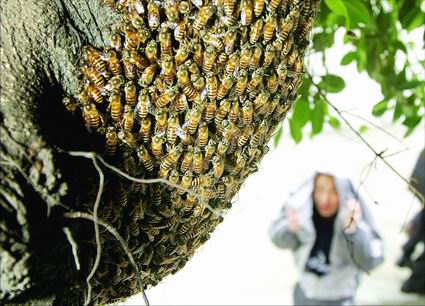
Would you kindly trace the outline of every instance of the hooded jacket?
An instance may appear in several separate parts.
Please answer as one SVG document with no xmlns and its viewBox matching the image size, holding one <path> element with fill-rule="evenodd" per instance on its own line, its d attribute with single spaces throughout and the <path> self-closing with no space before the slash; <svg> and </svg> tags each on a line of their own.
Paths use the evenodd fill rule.
<svg viewBox="0 0 425 306">
<path fill-rule="evenodd" d="M 322 173 L 333 177 L 339 197 L 339 208 L 335 219 L 334 228 L 329 255 L 331 265 L 329 273 L 321 277 L 305 270 L 306 263 L 316 239 L 316 234 L 312 219 L 313 211 L 313 200 L 314 178 L 320 173 L 316 173 L 296 190 L 286 202 L 279 216 L 272 224 L 269 231 L 273 243 L 280 248 L 288 248 L 293 249 L 296 263 L 301 273 L 299 284 L 307 298 L 318 300 L 339 300 L 353 298 L 358 284 L 360 271 L 370 271 L 383 261 L 383 246 L 382 241 L 375 228 L 371 214 L 364 202 L 358 195 L 349 179 L 339 178 L 327 173 Z M 350 233 L 344 231 L 344 220 L 347 215 L 346 201 L 353 198 L 357 199 L 363 215 L 357 224 L 357 229 Z M 286 207 L 290 207 L 299 214 L 301 227 L 297 233 L 293 233 L 288 230 L 288 222 L 286 214 Z"/>
</svg>

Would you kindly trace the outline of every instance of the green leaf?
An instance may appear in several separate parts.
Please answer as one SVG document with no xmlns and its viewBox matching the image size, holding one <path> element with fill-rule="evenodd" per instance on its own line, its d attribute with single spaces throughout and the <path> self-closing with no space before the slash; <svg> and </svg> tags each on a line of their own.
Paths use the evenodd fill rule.
<svg viewBox="0 0 425 306">
<path fill-rule="evenodd" d="M 387 110 L 387 106 L 389 101 L 385 99 L 375 104 L 372 110 L 372 114 L 375 116 L 380 116 Z"/>
<path fill-rule="evenodd" d="M 408 31 L 409 32 L 425 23 L 425 15 L 421 12 L 420 8 L 414 5 L 413 5 L 408 8 L 410 9 L 405 15 L 400 14 L 400 20 L 402 27 Z"/>
<path fill-rule="evenodd" d="M 336 75 L 328 74 L 323 77 L 319 84 L 319 87 L 323 90 L 331 93 L 335 93 L 339 92 L 343 90 L 345 86 L 345 81 L 340 77 Z"/>
<path fill-rule="evenodd" d="M 396 103 L 396 104 L 393 115 L 393 122 L 397 121 L 400 117 L 402 115 L 402 111 L 400 103 Z"/>
<path fill-rule="evenodd" d="M 408 128 L 408 129 L 405 134 L 404 137 L 408 137 L 414 130 L 421 121 L 422 120 L 422 116 L 418 116 L 416 115 L 411 117 L 410 117 L 403 121 L 403 125 L 407 126 Z"/>
<path fill-rule="evenodd" d="M 368 129 L 368 126 L 364 125 L 362 125 L 361 127 L 360 125 L 359 132 L 360 134 L 364 134 Z"/>
<path fill-rule="evenodd" d="M 296 143 L 299 144 L 302 139 L 302 134 L 301 129 L 297 121 L 290 118 L 289 121 L 290 130 L 291 136 Z"/>
<path fill-rule="evenodd" d="M 329 124 L 335 129 L 339 129 L 341 125 L 339 120 L 336 117 L 330 116 L 328 120 Z"/>
<path fill-rule="evenodd" d="M 339 15 L 346 16 L 348 16 L 347 7 L 345 6 L 343 1 L 339 0 L 324 0 L 325 4 L 329 7 L 330 10 Z"/>
<path fill-rule="evenodd" d="M 366 25 L 369 23 L 371 16 L 368 9 L 362 0 L 343 0 L 343 3 L 346 9 L 350 22 L 350 27 L 356 27 L 359 23 L 363 23 Z"/>
<path fill-rule="evenodd" d="M 304 99 L 299 99 L 295 104 L 294 110 L 293 113 L 292 118 L 297 121 L 300 127 L 300 128 L 304 127 L 307 122 L 309 121 L 311 112 L 310 110 L 310 106 L 308 100 Z"/>
<path fill-rule="evenodd" d="M 276 134 L 273 141 L 274 141 L 274 147 L 275 149 L 278 145 L 282 136 L 282 131 L 283 133 L 282 126 L 280 126 L 276 133 Z"/>
<path fill-rule="evenodd" d="M 324 101 L 320 99 L 315 101 L 315 105 L 312 111 L 311 121 L 312 125 L 312 134 L 315 135 L 322 131 L 324 121 L 325 113 L 324 109 L 325 101 Z"/>
<path fill-rule="evenodd" d="M 348 52 L 342 59 L 341 61 L 341 65 L 348 65 L 357 58 L 357 53 L 353 51 L 352 52 Z"/>
</svg>

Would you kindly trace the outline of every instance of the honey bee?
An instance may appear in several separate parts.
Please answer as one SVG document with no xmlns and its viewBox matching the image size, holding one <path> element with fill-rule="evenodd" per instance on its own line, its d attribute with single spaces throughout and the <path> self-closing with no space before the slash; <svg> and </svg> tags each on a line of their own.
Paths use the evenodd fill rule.
<svg viewBox="0 0 425 306">
<path fill-rule="evenodd" d="M 281 97 L 280 93 L 279 95 L 278 93 L 273 99 L 271 103 L 267 106 L 266 113 L 266 114 L 264 115 L 269 116 L 273 113 L 280 101 Z"/>
<path fill-rule="evenodd" d="M 150 0 L 147 7 L 148 9 L 148 24 L 150 28 L 154 30 L 157 29 L 160 23 L 160 13 L 159 6 L 152 0 Z"/>
<path fill-rule="evenodd" d="M 234 49 L 237 37 L 237 32 L 236 28 L 231 28 L 231 29 L 227 31 L 227 32 L 224 36 L 223 40 L 224 44 L 224 49 L 225 53 L 229 55 L 230 54 L 234 51 Z"/>
<path fill-rule="evenodd" d="M 182 63 L 186 61 L 186 60 L 189 56 L 189 51 L 188 47 L 184 45 L 180 45 L 180 46 L 176 53 L 174 58 L 176 66 L 180 66 Z"/>
<path fill-rule="evenodd" d="M 121 52 L 123 48 L 121 36 L 119 33 L 110 33 L 109 39 L 110 43 L 110 47 L 114 49 L 118 52 Z"/>
<path fill-rule="evenodd" d="M 125 43 L 124 45 L 125 49 L 134 50 L 138 48 L 141 42 L 140 37 L 135 29 L 133 28 L 129 25 L 127 25 L 124 29 L 123 31 L 125 36 Z"/>
<path fill-rule="evenodd" d="M 190 82 L 184 85 L 181 85 L 181 88 L 185 96 L 189 101 L 193 101 L 199 97 L 199 93 L 190 81 L 188 81 Z"/>
<path fill-rule="evenodd" d="M 108 64 L 111 71 L 113 75 L 120 75 L 122 72 L 122 68 L 117 54 L 115 50 L 111 49 L 106 52 L 106 57 L 108 60 Z"/>
<path fill-rule="evenodd" d="M 62 100 L 62 102 L 68 112 L 71 112 L 73 115 L 75 111 L 77 107 L 77 106 L 76 102 L 71 98 L 69 97 L 64 97 Z"/>
<path fill-rule="evenodd" d="M 179 120 L 177 115 L 174 113 L 172 113 L 169 118 L 168 120 L 167 129 L 167 135 L 166 133 L 167 139 L 167 143 L 172 145 L 173 144 L 175 143 L 177 136 L 176 132 L 178 125 Z"/>
<path fill-rule="evenodd" d="M 138 147 L 137 151 L 137 155 L 139 159 L 143 165 L 149 172 L 153 172 L 154 166 L 153 167 L 154 163 L 153 160 L 145 146 L 142 145 Z"/>
<path fill-rule="evenodd" d="M 101 51 L 98 50 L 91 46 L 84 46 L 83 49 L 84 58 L 89 65 L 92 66 L 98 71 L 103 74 L 107 72 L 106 63 L 104 60 L 104 56 Z"/>
<path fill-rule="evenodd" d="M 199 174 L 201 174 L 203 169 L 203 155 L 201 150 L 199 147 L 195 147 L 194 149 L 193 164 L 193 169 L 194 173 Z"/>
<path fill-rule="evenodd" d="M 216 148 L 216 143 L 213 139 L 209 139 L 208 143 L 205 147 L 205 161 L 207 164 L 215 152 Z"/>
<path fill-rule="evenodd" d="M 265 21 L 263 37 L 263 44 L 266 45 L 272 38 L 274 34 L 274 30 L 276 29 L 277 25 L 277 19 L 275 15 L 273 14 L 268 14 Z"/>
<path fill-rule="evenodd" d="M 261 108 L 266 105 L 267 102 L 270 97 L 270 92 L 268 91 L 264 91 L 264 90 L 260 92 L 260 93 L 255 99 L 253 103 L 254 107 L 254 110 L 257 110 Z"/>
<path fill-rule="evenodd" d="M 263 27 L 264 24 L 263 19 L 259 18 L 259 20 L 258 18 L 252 27 L 249 35 L 249 39 L 251 44 L 256 44 L 261 35 Z M 261 0 L 255 0 L 255 2 L 259 1 L 263 1 Z"/>
<path fill-rule="evenodd" d="M 268 8 L 270 11 L 275 12 L 276 10 L 279 6 L 282 0 L 270 0 L 268 4 Z"/>
<path fill-rule="evenodd" d="M 95 106 L 95 105 L 90 103 L 83 106 L 83 117 L 86 125 L 88 129 L 95 129 L 99 127 L 101 122 L 100 114 L 99 113 Z"/>
<path fill-rule="evenodd" d="M 179 14 L 177 6 L 175 1 L 173 0 L 172 0 L 165 1 L 165 5 L 164 3 L 165 9 L 165 15 L 166 15 L 168 20 L 173 23 L 178 21 Z"/>
<path fill-rule="evenodd" d="M 186 94 L 179 94 L 181 95 L 177 95 L 175 102 L 175 106 L 177 111 L 183 111 L 187 109 L 188 108 L 188 104 L 187 99 L 185 95 Z"/>
<path fill-rule="evenodd" d="M 218 155 L 215 155 L 212 159 L 213 169 L 214 177 L 217 179 L 219 179 L 222 175 L 224 171 L 224 169 L 225 161 L 223 157 Z"/>
<path fill-rule="evenodd" d="M 212 16 L 214 13 L 214 7 L 212 6 L 204 6 L 199 9 L 198 14 L 197 14 L 193 23 L 193 28 L 197 31 L 199 32 L 201 29 L 205 27 L 208 21 Z"/>
<path fill-rule="evenodd" d="M 230 144 L 228 140 L 224 139 L 219 142 L 217 147 L 216 152 L 219 156 L 224 156 L 226 153 L 227 149 L 228 149 Z"/>
<path fill-rule="evenodd" d="M 193 85 L 197 91 L 202 91 L 205 87 L 206 83 L 204 78 L 202 76 L 198 75 L 193 75 L 191 76 L 191 80 L 193 84 Z"/>
<path fill-rule="evenodd" d="M 109 126 L 106 130 L 106 134 L 105 135 L 106 137 L 105 150 L 107 154 L 107 155 L 111 156 L 115 154 L 118 142 L 118 138 L 117 133 L 114 127 L 113 126 Z"/>
<path fill-rule="evenodd" d="M 149 110 L 150 104 L 150 100 L 148 92 L 145 90 L 141 90 L 139 93 L 137 106 L 136 107 L 135 112 L 140 120 L 146 118 Z"/>
<path fill-rule="evenodd" d="M 241 170 L 245 168 L 245 164 L 246 165 L 248 161 L 248 157 L 244 154 L 240 154 L 237 158 L 235 165 L 232 170 L 230 174 L 233 175 L 237 175 Z"/>
<path fill-rule="evenodd" d="M 284 84 L 285 81 L 288 73 L 288 71 L 286 66 L 283 62 L 279 64 L 276 70 L 279 80 L 279 84 Z"/>
<path fill-rule="evenodd" d="M 220 69 L 227 63 L 228 57 L 226 53 L 225 52 L 221 52 L 218 57 L 217 61 L 216 66 L 218 70 L 222 70 Z"/>
<path fill-rule="evenodd" d="M 155 132 L 163 132 L 166 128 L 168 117 L 167 119 L 168 115 L 167 111 L 161 108 L 162 109 L 157 110 L 155 117 Z"/>
<path fill-rule="evenodd" d="M 244 45 L 241 50 L 240 60 L 239 63 L 239 67 L 240 69 L 244 69 L 248 68 L 249 62 L 251 58 L 251 54 L 252 52 L 249 46 L 248 45 Z"/>
<path fill-rule="evenodd" d="M 192 10 L 192 5 L 187 1 L 180 1 L 178 4 L 178 10 L 180 14 L 185 15 L 189 14 Z"/>
<path fill-rule="evenodd" d="M 295 62 L 293 66 L 294 74 L 301 74 L 302 76 L 303 72 L 304 62 L 304 58 L 303 56 L 299 56 Z"/>
<path fill-rule="evenodd" d="M 251 24 L 253 16 L 253 11 L 252 4 L 251 0 L 242 0 L 241 7 L 241 23 L 243 26 L 247 26 Z"/>
<path fill-rule="evenodd" d="M 196 131 L 199 123 L 201 119 L 202 113 L 202 109 L 197 105 L 193 108 L 192 108 L 188 116 L 187 125 L 189 133 L 190 134 L 194 134 Z"/>
<path fill-rule="evenodd" d="M 267 86 L 271 94 L 275 93 L 277 90 L 279 85 L 278 78 L 277 74 L 274 71 L 267 79 Z"/>
<path fill-rule="evenodd" d="M 298 57 L 299 53 L 298 49 L 294 48 L 296 49 L 293 49 L 291 53 L 289 55 L 287 59 L 287 65 L 289 66 L 293 66 Z"/>
<path fill-rule="evenodd" d="M 226 16 L 231 16 L 233 13 L 235 6 L 235 0 L 225 0 L 224 3 L 224 9 Z"/>
<path fill-rule="evenodd" d="M 272 44 L 268 44 L 266 47 L 264 54 L 264 58 L 263 63 L 265 67 L 269 67 L 272 62 L 275 56 L 275 49 L 273 45 Z"/>
<path fill-rule="evenodd" d="M 160 169 L 167 170 L 171 169 L 177 162 L 181 155 L 183 151 L 183 148 L 181 144 L 178 145 L 173 147 L 170 151 L 163 159 L 160 165 Z"/>
<path fill-rule="evenodd" d="M 223 79 L 218 90 L 217 97 L 218 100 L 222 100 L 227 94 L 232 87 L 233 85 L 233 77 L 230 75 L 228 75 L 223 78 Z"/>
<path fill-rule="evenodd" d="M 254 131 L 254 127 L 253 125 L 249 125 L 245 127 L 240 136 L 238 139 L 238 146 L 242 147 L 243 146 L 245 145 L 251 136 Z"/>
<path fill-rule="evenodd" d="M 159 96 L 155 103 L 157 107 L 164 107 L 168 104 L 172 102 L 179 92 L 178 93 L 178 88 L 175 86 L 167 89 L 166 90 L 163 94 Z"/>
<path fill-rule="evenodd" d="M 254 145 L 255 146 L 259 144 L 262 138 L 266 133 L 268 129 L 268 127 L 267 122 L 263 120 L 259 125 L 252 136 L 250 140 L 250 145 Z"/>
<path fill-rule="evenodd" d="M 282 48 L 281 52 L 280 57 L 283 62 L 284 59 L 289 53 L 293 45 L 294 41 L 294 36 L 292 35 L 290 35 L 288 39 L 285 42 L 282 47 Z"/>
<path fill-rule="evenodd" d="M 147 143 L 150 141 L 151 137 L 151 129 L 152 123 L 150 117 L 148 117 L 143 119 L 142 118 L 140 125 L 140 129 L 139 134 L 141 135 L 143 143 Z"/>
<path fill-rule="evenodd" d="M 176 28 L 174 30 L 174 38 L 177 42 L 181 43 L 183 42 L 185 37 L 187 20 L 180 20 L 177 24 Z"/>
<path fill-rule="evenodd" d="M 250 59 L 249 64 L 250 69 L 252 69 L 253 70 L 258 68 L 259 66 L 260 61 L 262 53 L 262 48 L 258 45 L 254 47 L 254 50 Z"/>
<path fill-rule="evenodd" d="M 236 123 L 239 117 L 240 110 L 239 107 L 239 103 L 236 99 L 234 102 L 233 100 L 232 106 L 229 112 L 229 118 L 230 122 L 235 123 Z"/>
<path fill-rule="evenodd" d="M 177 80 L 178 84 L 182 87 L 185 85 L 186 85 L 190 84 L 190 80 L 189 73 L 186 66 L 182 66 L 177 69 Z"/>
<path fill-rule="evenodd" d="M 135 65 L 131 62 L 130 57 L 130 52 L 129 50 L 125 50 L 127 51 L 123 53 L 123 56 L 122 61 L 123 59 L 124 74 L 128 79 L 133 80 L 137 78 L 137 69 Z"/>
<path fill-rule="evenodd" d="M 152 153 L 157 157 L 159 157 L 162 153 L 162 146 L 164 142 L 164 138 L 163 135 L 159 134 L 157 134 L 152 137 L 151 146 Z"/>
<path fill-rule="evenodd" d="M 239 96 L 241 96 L 245 90 L 248 84 L 248 72 L 245 70 L 240 70 L 239 72 L 238 79 L 237 81 L 235 91 L 236 89 L 236 94 Z"/>
<path fill-rule="evenodd" d="M 143 72 L 144 70 L 149 64 L 148 60 L 143 56 L 141 54 L 134 50 L 131 50 L 129 53 L 129 61 L 136 67 L 139 72 Z"/>
<path fill-rule="evenodd" d="M 105 84 L 105 80 L 102 74 L 93 68 L 88 66 L 83 66 L 81 69 L 84 76 L 87 78 L 94 84 L 99 88 L 102 88 Z"/>
<path fill-rule="evenodd" d="M 156 63 L 157 57 L 157 44 L 155 40 L 150 40 L 152 41 L 149 41 L 145 49 L 145 55 L 150 62 L 152 63 Z"/>
<path fill-rule="evenodd" d="M 95 102 L 99 104 L 103 103 L 103 97 L 101 93 L 101 92 L 98 87 L 93 84 L 89 84 L 87 87 L 87 93 Z"/>
<path fill-rule="evenodd" d="M 179 136 L 181 140 L 181 143 L 186 146 L 191 145 L 193 142 L 193 137 L 189 134 L 187 126 L 183 126 L 182 128 L 178 128 L 176 132 L 177 134 L 177 136 Z"/>
<path fill-rule="evenodd" d="M 244 102 L 242 108 L 242 120 L 244 125 L 246 126 L 251 125 L 253 117 L 253 107 L 251 101 L 248 100 Z"/>
<path fill-rule="evenodd" d="M 239 61 L 239 54 L 236 52 L 230 55 L 225 67 L 225 73 L 226 75 L 230 75 L 234 73 L 235 70 L 238 65 Z"/>
<path fill-rule="evenodd" d="M 294 25 L 293 19 L 288 16 L 287 18 L 283 19 L 281 19 L 280 25 L 277 30 L 277 36 L 283 41 L 284 41 L 288 38 L 289 34 L 289 33 L 292 29 Z"/>
<path fill-rule="evenodd" d="M 136 86 L 133 81 L 129 81 L 125 84 L 124 91 L 126 103 L 126 104 L 130 106 L 134 106 L 136 104 L 137 98 L 137 90 Z"/>
<path fill-rule="evenodd" d="M 210 46 L 208 46 L 205 50 L 203 54 L 203 56 L 202 69 L 204 73 L 210 72 L 212 69 L 212 67 L 217 56 L 217 54 L 214 47 Z"/>
<path fill-rule="evenodd" d="M 213 47 L 217 50 L 219 51 L 223 50 L 224 46 L 224 45 L 221 39 L 218 35 L 219 34 L 212 34 L 208 32 L 201 31 L 201 33 L 200 35 L 205 44 Z"/>
<path fill-rule="evenodd" d="M 129 132 L 133 131 L 132 130 L 134 125 L 134 121 L 133 112 L 130 106 L 129 105 L 125 105 L 124 107 L 123 124 L 124 131 Z"/>
<path fill-rule="evenodd" d="M 175 71 L 175 69 L 172 57 L 167 55 L 168 56 L 164 56 L 164 57 L 161 64 L 161 70 L 162 68 L 161 74 L 163 77 L 163 78 L 167 84 L 172 85 L 174 81 Z"/>
<path fill-rule="evenodd" d="M 103 89 L 111 93 L 118 93 L 121 91 L 121 87 L 124 85 L 125 81 L 123 76 L 121 75 L 116 75 L 118 76 L 113 76 L 113 77 L 109 79 L 108 83 L 105 85 Z"/>
<path fill-rule="evenodd" d="M 155 75 L 157 67 L 157 65 L 155 64 L 151 64 L 145 69 L 141 77 L 140 81 L 142 86 L 146 86 L 151 84 Z"/>
<path fill-rule="evenodd" d="M 260 16 L 264 8 L 265 1 L 263 0 L 254 0 L 254 13 L 256 17 Z"/>
<path fill-rule="evenodd" d="M 204 147 L 206 146 L 209 139 L 209 133 L 208 126 L 206 122 L 202 122 L 199 126 L 197 143 L 199 147 Z"/>
<path fill-rule="evenodd" d="M 183 189 L 179 189 L 178 192 L 181 195 L 185 193 L 187 191 L 183 190 L 184 189 L 188 189 L 191 187 L 192 181 L 193 176 L 192 171 L 188 170 L 186 171 L 185 171 L 181 181 L 181 186 Z"/>
<path fill-rule="evenodd" d="M 264 70 L 263 68 L 259 68 L 255 70 L 250 81 L 248 85 L 248 90 L 249 92 L 253 92 L 256 87 L 261 83 L 264 75 Z"/>
<path fill-rule="evenodd" d="M 189 169 L 192 163 L 193 159 L 194 151 L 193 146 L 189 145 L 187 148 L 187 150 L 184 154 L 180 169 L 183 173 L 186 173 Z"/>
<path fill-rule="evenodd" d="M 200 73 L 199 69 L 197 65 L 194 61 L 189 59 L 189 60 L 186 61 L 184 65 L 185 65 L 189 72 L 192 74 L 198 75 Z"/>
<path fill-rule="evenodd" d="M 214 121 L 217 126 L 221 124 L 230 110 L 231 104 L 229 100 L 225 99 L 226 100 L 222 100 L 218 109 L 217 110 Z"/>
<path fill-rule="evenodd" d="M 110 115 L 113 121 L 118 122 L 120 122 L 123 114 L 123 110 L 121 100 L 121 96 L 118 94 L 112 94 L 109 98 L 109 104 L 108 108 L 110 111 Z"/>
<path fill-rule="evenodd" d="M 217 184 L 217 189 L 219 196 L 219 198 L 224 198 L 226 193 L 226 185 L 223 183 L 221 182 Z"/>
<path fill-rule="evenodd" d="M 170 57 L 172 56 L 172 46 L 171 35 L 167 28 L 163 28 L 160 32 L 158 36 L 159 42 L 160 42 L 161 56 L 162 57 L 166 55 Z"/>
<path fill-rule="evenodd" d="M 216 76 L 212 73 L 208 73 L 206 76 L 206 80 L 208 97 L 211 101 L 212 100 L 216 99 L 218 90 L 218 81 Z"/>
</svg>

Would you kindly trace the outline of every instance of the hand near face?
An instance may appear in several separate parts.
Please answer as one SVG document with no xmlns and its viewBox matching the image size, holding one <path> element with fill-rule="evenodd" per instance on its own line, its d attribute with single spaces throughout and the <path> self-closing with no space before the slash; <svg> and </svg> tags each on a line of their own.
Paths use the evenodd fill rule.
<svg viewBox="0 0 425 306">
<path fill-rule="evenodd" d="M 299 231 L 300 227 L 300 218 L 299 213 L 296 212 L 293 208 L 289 207 L 286 209 L 288 224 L 288 230 L 293 233 L 295 233 Z"/>
<path fill-rule="evenodd" d="M 357 200 L 353 199 L 349 199 L 346 203 L 346 214 L 345 218 L 344 227 L 346 233 L 352 233 L 356 231 L 358 222 L 360 221 L 362 217 L 362 213 L 360 204 Z"/>
</svg>

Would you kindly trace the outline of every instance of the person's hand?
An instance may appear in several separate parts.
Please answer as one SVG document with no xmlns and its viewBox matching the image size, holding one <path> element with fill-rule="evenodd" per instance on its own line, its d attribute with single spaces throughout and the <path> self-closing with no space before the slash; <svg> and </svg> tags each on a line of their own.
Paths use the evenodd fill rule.
<svg viewBox="0 0 425 306">
<path fill-rule="evenodd" d="M 300 227 L 300 220 L 299 213 L 296 212 L 293 208 L 289 207 L 287 207 L 286 211 L 287 215 L 288 225 L 288 229 L 290 232 L 295 233 L 299 231 Z"/>
<path fill-rule="evenodd" d="M 360 220 L 362 216 L 362 213 L 360 204 L 357 200 L 353 199 L 349 199 L 348 201 L 347 199 L 346 205 L 347 209 L 345 218 L 344 227 L 346 233 L 352 233 L 356 231 L 357 229 L 357 225 Z"/>
</svg>

